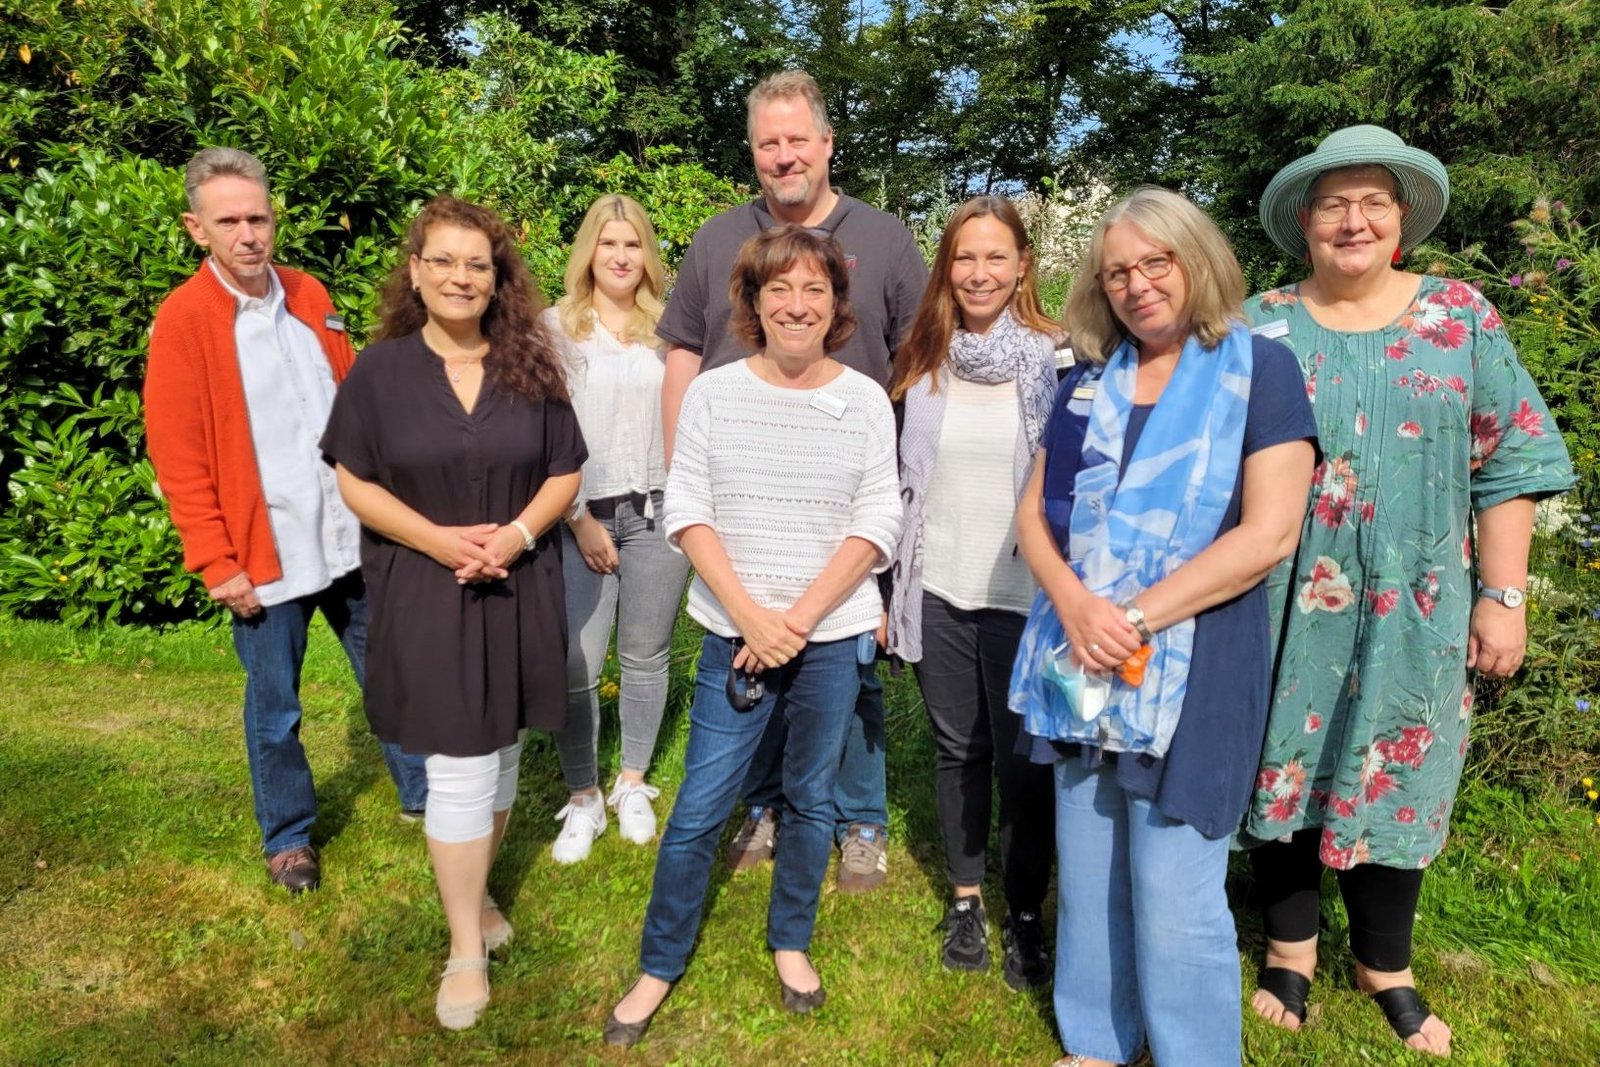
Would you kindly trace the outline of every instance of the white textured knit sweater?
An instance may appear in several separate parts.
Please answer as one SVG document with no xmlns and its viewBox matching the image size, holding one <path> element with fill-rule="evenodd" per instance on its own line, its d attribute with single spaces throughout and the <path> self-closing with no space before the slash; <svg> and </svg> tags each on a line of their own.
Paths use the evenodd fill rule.
<svg viewBox="0 0 1600 1067">
<path fill-rule="evenodd" d="M 718 536 L 746 593 L 759 605 L 780 612 L 792 606 L 849 537 L 860 537 L 877 546 L 882 555 L 873 572 L 887 569 L 901 526 L 893 415 L 885 392 L 868 377 L 846 367 L 836 379 L 817 389 L 788 389 L 766 383 L 743 360 L 699 374 L 684 396 L 665 496 L 665 533 L 675 548 L 685 528 L 708 525 Z M 883 607 L 876 582 L 869 575 L 818 624 L 811 641 L 838 640 L 876 629 Z M 690 587 L 688 611 L 705 628 L 727 638 L 739 634 L 705 582 L 697 576 Z"/>
</svg>

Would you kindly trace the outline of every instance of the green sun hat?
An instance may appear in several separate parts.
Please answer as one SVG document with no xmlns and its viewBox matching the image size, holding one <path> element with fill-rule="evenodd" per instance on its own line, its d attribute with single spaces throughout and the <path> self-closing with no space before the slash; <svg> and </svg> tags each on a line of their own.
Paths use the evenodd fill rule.
<svg viewBox="0 0 1600 1067">
<path fill-rule="evenodd" d="M 1407 146 L 1398 135 L 1375 125 L 1356 125 L 1330 133 L 1313 152 L 1285 165 L 1272 179 L 1261 197 L 1260 221 L 1271 241 L 1298 260 L 1307 254 L 1307 245 L 1299 216 L 1318 177 L 1326 171 L 1352 166 L 1379 165 L 1393 173 L 1399 185 L 1399 201 L 1410 206 L 1401 226 L 1400 248 L 1406 251 L 1421 243 L 1441 221 L 1449 202 L 1449 177 L 1443 164 L 1431 153 Z"/>
</svg>

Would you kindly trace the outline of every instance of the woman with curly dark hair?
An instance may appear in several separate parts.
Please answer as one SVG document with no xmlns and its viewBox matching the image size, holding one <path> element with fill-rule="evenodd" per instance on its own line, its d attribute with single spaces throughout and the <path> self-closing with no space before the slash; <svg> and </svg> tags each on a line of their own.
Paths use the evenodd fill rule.
<svg viewBox="0 0 1600 1067">
<path fill-rule="evenodd" d="M 574 503 L 586 450 L 568 398 L 557 344 L 539 321 L 540 297 L 503 221 L 486 208 L 444 195 L 426 205 L 407 233 L 407 254 L 386 283 L 376 341 L 362 353 L 334 404 L 321 449 L 337 468 L 340 493 L 363 525 L 362 562 L 371 601 L 364 705 L 375 735 L 425 757 L 430 792 L 424 820 L 428 846 L 451 936 L 451 951 L 435 1003 L 440 1024 L 453 1030 L 471 1026 L 489 1000 L 487 952 L 510 940 L 511 928 L 486 892 L 487 878 L 514 799 L 522 728 L 554 730 L 564 725 L 566 628 L 561 564 L 554 526 Z"/>
</svg>

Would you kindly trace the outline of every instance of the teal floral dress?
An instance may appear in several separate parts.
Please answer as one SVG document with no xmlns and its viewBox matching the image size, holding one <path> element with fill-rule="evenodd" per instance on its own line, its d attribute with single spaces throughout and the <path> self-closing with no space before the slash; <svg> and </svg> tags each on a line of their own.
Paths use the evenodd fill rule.
<svg viewBox="0 0 1600 1067">
<path fill-rule="evenodd" d="M 1318 325 L 1300 303 L 1297 285 L 1251 297 L 1245 309 L 1259 332 L 1294 349 L 1306 378 L 1323 449 L 1297 554 L 1268 579 L 1277 652 L 1272 704 L 1263 756 L 1242 835 L 1245 843 L 1277 839 L 1306 827 L 1321 828 L 1321 860 L 1337 870 L 1368 862 L 1399 868 L 1425 868 L 1442 849 L 1465 755 L 1473 698 L 1466 663 L 1469 617 L 1475 599 L 1471 515 L 1518 496 L 1543 496 L 1570 488 L 1574 475 L 1561 437 L 1531 378 L 1519 362 L 1498 313 L 1474 288 L 1459 282 L 1425 276 L 1410 308 L 1388 328 L 1369 332 L 1335 332 Z"/>
</svg>

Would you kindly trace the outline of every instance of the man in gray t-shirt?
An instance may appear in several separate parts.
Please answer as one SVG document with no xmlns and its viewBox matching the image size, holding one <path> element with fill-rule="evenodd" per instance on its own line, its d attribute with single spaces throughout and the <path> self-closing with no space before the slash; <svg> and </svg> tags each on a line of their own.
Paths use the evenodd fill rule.
<svg viewBox="0 0 1600 1067">
<path fill-rule="evenodd" d="M 844 250 L 850 272 L 849 298 L 860 323 L 854 335 L 833 357 L 887 387 L 893 350 L 909 329 L 927 281 L 927 270 L 912 235 L 898 219 L 829 186 L 829 163 L 833 150 L 832 128 L 817 83 L 805 72 L 792 69 L 764 78 L 747 97 L 749 135 L 754 168 L 764 195 L 712 218 L 699 229 L 686 255 L 656 333 L 669 345 L 663 389 L 663 430 L 669 461 L 684 393 L 696 373 L 749 356 L 750 352 L 726 330 L 732 312 L 728 289 L 735 257 L 746 240 L 766 228 L 787 222 L 830 233 Z M 886 810 L 883 693 L 874 665 L 864 665 L 855 722 L 844 751 L 835 790 L 841 858 L 839 890 L 864 891 L 882 885 L 886 874 Z M 728 860 L 738 870 L 771 857 L 781 800 L 781 760 L 784 736 L 782 719 L 775 715 L 744 785 L 749 811 L 730 849 Z"/>
</svg>

